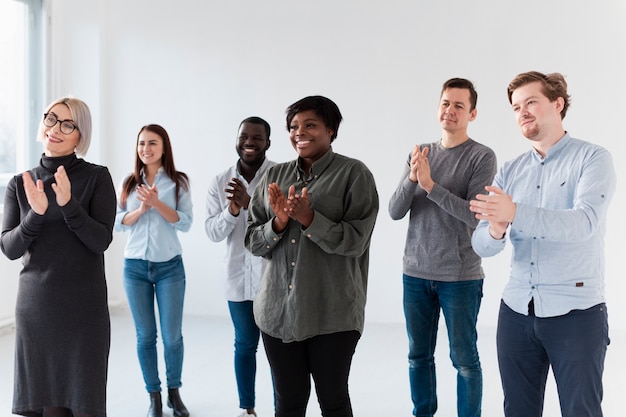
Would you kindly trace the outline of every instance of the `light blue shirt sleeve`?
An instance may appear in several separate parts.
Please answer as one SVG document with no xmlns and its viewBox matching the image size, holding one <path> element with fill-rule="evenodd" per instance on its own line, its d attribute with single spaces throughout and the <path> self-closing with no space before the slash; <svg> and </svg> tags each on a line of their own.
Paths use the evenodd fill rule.
<svg viewBox="0 0 626 417">
<path fill-rule="evenodd" d="M 179 191 L 179 198 L 178 202 L 176 206 L 176 211 L 179 217 L 178 221 L 172 224 L 176 230 L 183 232 L 188 232 L 191 228 L 193 220 L 193 207 L 191 195 L 190 191 L 185 189 L 181 187 Z"/>
<path fill-rule="evenodd" d="M 516 205 L 516 215 L 508 231 L 509 240 L 513 246 L 510 277 L 503 294 L 504 303 L 520 314 L 527 314 L 529 300 L 534 298 L 535 314 L 539 317 L 552 317 L 562 315 L 576 309 L 586 309 L 605 301 L 604 288 L 604 240 L 608 208 L 616 187 L 616 178 L 611 154 L 600 146 L 572 138 L 567 133 L 543 158 L 533 150 L 505 164 L 496 176 L 495 184 L 511 196 Z M 493 239 L 488 232 L 488 223 L 481 220 L 472 238 L 472 245 L 480 256 L 492 256 L 504 249 L 505 241 Z"/>
<path fill-rule="evenodd" d="M 561 179 L 556 190 L 546 194 L 544 207 L 531 204 L 518 203 L 514 223 L 514 229 L 535 235 L 540 235 L 552 241 L 559 242 L 580 242 L 588 240 L 602 225 L 605 220 L 610 198 L 614 191 L 616 182 L 611 155 L 603 148 L 584 148 L 579 151 L 584 153 L 584 161 L 580 161 L 580 155 L 564 152 L 562 165 L 562 169 L 555 169 L 552 176 Z M 568 169 L 575 168 L 576 175 L 568 175 Z M 532 187 L 534 183 L 526 185 Z"/>
</svg>

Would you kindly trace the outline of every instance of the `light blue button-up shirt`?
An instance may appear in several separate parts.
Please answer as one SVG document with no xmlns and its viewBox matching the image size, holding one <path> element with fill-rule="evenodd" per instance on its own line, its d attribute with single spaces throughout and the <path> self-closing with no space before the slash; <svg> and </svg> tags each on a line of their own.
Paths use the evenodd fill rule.
<svg viewBox="0 0 626 417">
<path fill-rule="evenodd" d="M 611 155 L 607 150 L 599 146 L 571 137 L 566 133 L 556 144 L 549 149 L 545 157 L 532 150 L 504 164 L 494 179 L 494 184 L 511 196 L 516 205 L 516 214 L 508 232 L 508 237 L 513 246 L 510 278 L 503 292 L 503 301 L 513 310 L 521 314 L 528 314 L 528 303 L 533 297 L 536 317 L 552 317 L 562 315 L 577 309 L 586 309 L 605 301 L 604 288 L 604 240 L 607 210 L 616 186 L 616 177 Z M 485 257 L 497 254 L 504 248 L 506 239 L 496 240 L 489 235 L 489 222 L 482 220 L 473 234 L 472 244 L 475 251 L 481 256 Z"/>
<path fill-rule="evenodd" d="M 176 195 L 175 184 L 166 174 L 161 167 L 156 174 L 155 181 L 159 199 L 168 206 L 175 209 L 179 218 L 178 222 L 170 223 L 161 216 L 156 209 L 152 208 L 142 215 L 135 224 L 129 226 L 121 223 L 127 213 L 137 209 L 141 203 L 137 198 L 136 190 L 129 194 L 126 203 L 126 207 L 122 207 L 118 204 L 115 225 L 115 231 L 128 231 L 129 235 L 124 253 L 126 259 L 140 259 L 155 262 L 162 262 L 170 260 L 175 256 L 182 254 L 182 248 L 176 231 L 186 232 L 190 230 L 193 218 L 192 203 L 190 192 L 181 186 L 179 190 L 179 199 L 176 203 Z"/>
</svg>

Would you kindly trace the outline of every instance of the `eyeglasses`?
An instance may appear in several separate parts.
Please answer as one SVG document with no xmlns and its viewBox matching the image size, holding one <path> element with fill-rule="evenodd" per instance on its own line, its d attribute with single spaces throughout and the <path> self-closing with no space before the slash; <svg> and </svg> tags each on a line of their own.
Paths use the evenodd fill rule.
<svg viewBox="0 0 626 417">
<path fill-rule="evenodd" d="M 77 127 L 72 121 L 68 120 L 59 120 L 55 114 L 50 112 L 45 114 L 44 113 L 43 124 L 48 127 L 54 127 L 58 123 L 60 123 L 60 129 L 63 134 L 71 134 Z"/>
</svg>

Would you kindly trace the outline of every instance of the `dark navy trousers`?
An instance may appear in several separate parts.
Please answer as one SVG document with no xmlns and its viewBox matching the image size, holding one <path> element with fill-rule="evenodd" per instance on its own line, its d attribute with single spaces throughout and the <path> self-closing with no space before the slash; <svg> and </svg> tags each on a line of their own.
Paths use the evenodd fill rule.
<svg viewBox="0 0 626 417">
<path fill-rule="evenodd" d="M 606 306 L 602 303 L 585 310 L 574 310 L 562 316 L 543 318 L 539 318 L 534 315 L 531 307 L 529 316 L 514 312 L 502 301 L 500 308 L 497 332 L 497 343 L 498 359 L 504 395 L 504 411 L 506 417 L 541 417 L 543 410 L 544 396 L 548 372 L 551 366 L 555 378 L 563 417 L 602 417 L 601 403 L 603 395 L 602 377 L 607 346 L 610 342 L 608 335 L 608 318 Z"/>
</svg>

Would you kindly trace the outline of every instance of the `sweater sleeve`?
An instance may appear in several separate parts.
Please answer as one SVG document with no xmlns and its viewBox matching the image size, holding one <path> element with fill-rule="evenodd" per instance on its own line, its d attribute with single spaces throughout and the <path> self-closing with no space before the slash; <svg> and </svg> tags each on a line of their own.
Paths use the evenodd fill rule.
<svg viewBox="0 0 626 417">
<path fill-rule="evenodd" d="M 94 253 L 102 253 L 107 249 L 111 242 L 116 210 L 116 198 L 114 186 L 108 169 L 104 167 L 98 167 L 97 171 L 93 175 L 95 176 L 94 187 L 90 200 L 87 205 L 82 205 L 76 198 L 72 198 L 66 205 L 60 208 L 69 229 L 73 231 L 82 243 Z"/>
<path fill-rule="evenodd" d="M 15 176 L 9 182 L 5 193 L 2 234 L 0 240 L 0 246 L 2 251 L 8 258 L 12 260 L 20 258 L 24 254 L 31 244 L 37 237 L 45 222 L 44 215 L 38 215 L 28 207 L 22 207 L 27 204 L 21 180 L 21 176 Z M 21 214 L 22 208 L 27 212 L 25 217 L 21 220 Z"/>
<path fill-rule="evenodd" d="M 418 185 L 409 180 L 409 174 L 410 168 L 409 163 L 405 163 L 400 182 L 389 200 L 388 209 L 390 216 L 393 220 L 400 220 L 406 215 L 411 208 L 414 199 L 415 191 Z"/>
<path fill-rule="evenodd" d="M 465 196 L 458 196 L 436 183 L 427 198 L 434 202 L 443 210 L 455 218 L 461 221 L 471 228 L 476 228 L 478 221 L 473 213 L 469 209 L 469 201 L 479 194 L 485 194 L 485 187 L 491 184 L 496 173 L 497 167 L 497 163 L 495 154 L 491 149 L 485 148 L 481 148 L 484 149 L 468 162 L 468 177 L 460 179 L 467 182 L 467 192 Z"/>
</svg>

